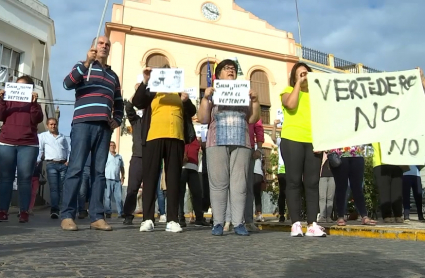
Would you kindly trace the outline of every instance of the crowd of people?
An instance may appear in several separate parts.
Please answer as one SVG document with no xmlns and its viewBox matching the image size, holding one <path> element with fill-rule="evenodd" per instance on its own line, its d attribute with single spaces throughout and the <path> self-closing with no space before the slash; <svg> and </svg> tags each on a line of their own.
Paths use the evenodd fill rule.
<svg viewBox="0 0 425 278">
<path fill-rule="evenodd" d="M 186 184 L 191 202 L 190 214 L 194 211 L 193 223 L 197 226 L 212 226 L 212 235 L 219 236 L 232 229 L 236 235 L 246 236 L 258 230 L 254 221 L 264 221 L 262 214 L 262 192 L 265 179 L 263 144 L 265 140 L 257 92 L 249 90 L 249 106 L 224 106 L 215 104 L 212 97 L 216 91 L 213 86 L 206 88 L 198 109 L 184 92 L 165 93 L 151 92 L 148 85 L 152 70 L 149 66 L 143 70 L 143 80 L 135 85 L 135 92 L 127 102 L 123 102 L 119 78 L 106 63 L 110 48 L 110 40 L 102 36 L 94 40 L 85 60 L 76 64 L 64 81 L 64 89 L 75 90 L 75 106 L 72 124 L 70 151 L 65 136 L 58 132 L 58 121 L 54 118 L 46 119 L 47 131 L 37 135 L 37 125 L 43 122 L 43 114 L 34 92 L 30 103 L 3 100 L 4 91 L 0 91 L 0 121 L 4 122 L 0 135 L 0 221 L 7 221 L 16 171 L 20 205 L 19 222 L 28 222 L 38 188 L 38 177 L 44 160 L 50 191 L 51 219 L 61 219 L 61 228 L 66 231 L 78 231 L 75 218 L 90 218 L 92 229 L 109 231 L 113 228 L 104 220 L 112 216 L 111 199 L 115 198 L 118 215 L 125 225 L 132 225 L 135 213 L 143 213 L 140 232 L 152 232 L 155 228 L 156 201 L 159 209 L 159 222 L 166 223 L 166 232 L 182 232 L 186 226 L 185 207 Z M 283 122 L 275 120 L 271 138 L 278 147 L 279 162 L 278 167 L 279 196 L 278 201 L 279 221 L 284 223 L 286 206 L 292 226 L 291 237 L 326 237 L 326 232 L 318 223 L 332 222 L 331 213 L 335 202 L 338 226 L 346 226 L 347 189 L 350 188 L 362 225 L 376 225 L 377 221 L 368 217 L 363 190 L 365 162 L 365 146 L 351 146 L 320 152 L 313 150 L 309 90 L 307 76 L 312 70 L 307 64 L 299 62 L 291 70 L 289 85 L 280 95 L 284 117 Z M 420 167 L 414 166 L 405 167 L 381 164 L 379 143 L 374 143 L 374 175 L 379 192 L 383 222 L 401 223 L 409 219 L 411 188 L 417 205 L 419 219 L 423 220 Z M 132 127 L 133 147 L 128 173 L 127 194 L 123 203 L 122 196 L 125 173 L 123 158 L 116 151 L 116 143 L 110 140 L 113 130 L 120 126 L 123 120 L 124 110 Z M 238 63 L 227 59 L 220 62 L 215 69 L 215 78 L 221 80 L 237 80 Z M 193 124 L 194 116 L 200 124 L 209 125 L 205 140 L 197 136 Z M 307 233 L 303 233 L 301 222 L 302 196 L 306 205 Z M 16 82 L 35 85 L 29 76 L 21 76 Z M 209 223 L 204 216 L 210 208 L 213 214 Z M 421 70 L 422 83 L 425 89 L 425 78 Z M 276 130 L 281 126 L 280 137 Z"/>
</svg>

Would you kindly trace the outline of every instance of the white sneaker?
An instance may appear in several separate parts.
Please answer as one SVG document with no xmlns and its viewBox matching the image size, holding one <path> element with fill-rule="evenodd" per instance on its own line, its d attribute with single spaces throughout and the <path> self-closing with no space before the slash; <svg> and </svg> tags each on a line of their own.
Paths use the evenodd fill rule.
<svg viewBox="0 0 425 278">
<path fill-rule="evenodd" d="M 147 220 L 142 222 L 140 228 L 140 232 L 150 232 L 154 230 L 154 225 L 152 220 Z"/>
<path fill-rule="evenodd" d="M 167 223 L 165 231 L 170 232 L 178 233 L 183 231 L 183 230 L 180 225 L 180 224 L 173 221 L 171 221 Z"/>
<path fill-rule="evenodd" d="M 166 223 L 166 215 L 164 214 L 165 215 L 160 215 L 159 222 L 160 223 Z"/>
<path fill-rule="evenodd" d="M 264 218 L 263 218 L 262 214 L 258 214 L 256 217 L 255 221 L 258 222 L 264 222 Z"/>
<path fill-rule="evenodd" d="M 306 236 L 319 237 L 326 237 L 326 233 L 324 231 L 325 229 L 317 224 L 316 222 L 313 222 L 313 224 L 307 228 Z"/>
<path fill-rule="evenodd" d="M 248 223 L 250 224 L 245 224 L 245 226 L 248 232 L 260 232 L 260 229 L 253 223 Z"/>
<path fill-rule="evenodd" d="M 300 222 L 298 222 L 300 221 L 296 222 L 292 225 L 291 232 L 291 237 L 303 237 L 303 235 L 302 226 Z"/>
</svg>

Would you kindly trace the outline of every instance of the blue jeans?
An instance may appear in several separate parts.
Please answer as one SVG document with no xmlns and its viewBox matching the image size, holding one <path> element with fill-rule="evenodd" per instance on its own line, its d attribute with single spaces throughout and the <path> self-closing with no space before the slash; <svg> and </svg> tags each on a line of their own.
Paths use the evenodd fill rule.
<svg viewBox="0 0 425 278">
<path fill-rule="evenodd" d="M 122 188 L 121 181 L 117 180 L 106 179 L 106 188 L 104 202 L 105 210 L 105 214 L 112 214 L 111 201 L 111 200 L 113 194 L 116 204 L 118 216 L 120 216 L 123 214 L 122 193 Z"/>
<path fill-rule="evenodd" d="M 105 168 L 109 150 L 109 145 L 112 132 L 107 122 L 84 122 L 73 124 L 71 132 L 71 151 L 69 161 L 68 170 L 65 179 L 63 191 L 63 198 L 61 214 L 62 219 L 70 218 L 75 219 L 77 208 L 78 197 L 81 185 L 84 167 L 89 154 L 91 151 L 91 196 L 89 204 L 89 215 L 92 223 L 100 219 L 104 219 L 104 204 L 103 206 L 105 187 L 106 189 Z"/>
<path fill-rule="evenodd" d="M 79 193 L 78 200 L 78 210 L 79 212 L 86 211 L 85 205 L 86 201 L 90 199 L 90 167 L 85 166 L 83 171 L 83 175 Z"/>
<path fill-rule="evenodd" d="M 13 183 L 15 179 L 15 174 L 17 169 L 17 180 L 19 196 L 20 211 L 28 211 L 31 200 L 31 193 L 32 189 L 31 185 L 31 181 L 35 166 L 38 154 L 38 148 L 30 146 L 12 146 L 0 145 L 0 164 L 1 162 L 0 171 L 0 211 L 8 211 L 10 206 L 13 190 Z"/>
<path fill-rule="evenodd" d="M 162 168 L 161 170 L 158 182 L 157 189 L 157 197 L 158 207 L 160 215 L 165 215 L 166 211 L 165 210 L 165 196 L 164 192 L 161 188 L 161 182 Z"/>
<path fill-rule="evenodd" d="M 64 179 L 65 179 L 65 175 L 67 170 L 67 165 L 63 164 L 51 162 L 46 162 L 46 166 L 47 178 L 49 185 L 50 190 L 50 194 L 51 212 L 59 212 L 59 206 L 61 202 L 61 198 Z"/>
</svg>

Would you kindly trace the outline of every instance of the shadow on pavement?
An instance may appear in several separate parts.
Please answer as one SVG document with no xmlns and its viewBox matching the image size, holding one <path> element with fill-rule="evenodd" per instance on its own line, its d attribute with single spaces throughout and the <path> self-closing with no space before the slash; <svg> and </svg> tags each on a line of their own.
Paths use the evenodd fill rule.
<svg viewBox="0 0 425 278">
<path fill-rule="evenodd" d="M 39 251 L 48 249 L 59 248 L 73 247 L 81 245 L 87 245 L 95 242 L 96 241 L 84 240 L 69 240 L 65 241 L 58 241 L 30 242 L 20 243 L 0 244 L 0 257 L 7 256 L 13 256 L 19 254 L 28 252 Z"/>
</svg>

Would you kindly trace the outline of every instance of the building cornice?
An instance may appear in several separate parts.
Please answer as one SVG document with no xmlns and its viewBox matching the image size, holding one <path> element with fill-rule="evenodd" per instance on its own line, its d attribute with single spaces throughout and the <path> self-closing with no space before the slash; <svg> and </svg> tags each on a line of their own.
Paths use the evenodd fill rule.
<svg viewBox="0 0 425 278">
<path fill-rule="evenodd" d="M 299 62 L 298 56 L 279 53 L 237 45 L 221 42 L 188 36 L 143 28 L 135 27 L 129 25 L 107 22 L 105 28 L 105 33 L 108 37 L 112 31 L 122 32 L 127 34 L 153 38 L 162 40 L 178 42 L 179 43 L 204 47 L 239 53 L 284 62 Z"/>
</svg>

